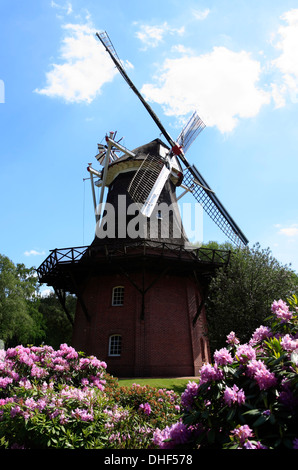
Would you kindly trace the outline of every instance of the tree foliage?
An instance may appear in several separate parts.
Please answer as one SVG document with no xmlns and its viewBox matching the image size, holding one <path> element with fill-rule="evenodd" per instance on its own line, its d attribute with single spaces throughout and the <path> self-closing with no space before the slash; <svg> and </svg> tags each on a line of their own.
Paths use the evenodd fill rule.
<svg viewBox="0 0 298 470">
<path fill-rule="evenodd" d="M 60 344 L 66 343 L 70 344 L 72 337 L 72 326 L 65 313 L 59 301 L 54 293 L 40 299 L 39 311 L 42 315 L 44 321 L 45 337 L 45 343 L 58 350 Z M 71 317 L 74 318 L 76 302 L 76 298 L 70 294 L 66 296 L 66 307 Z"/>
<path fill-rule="evenodd" d="M 38 310 L 38 299 L 36 295 L 38 281 L 33 268 L 26 268 L 24 264 L 19 264 L 15 265 L 8 257 L 0 254 L 0 338 L 8 345 L 12 343 L 16 340 L 23 343 L 33 342 L 39 340 L 43 337 L 42 321 L 42 317 Z"/>
<path fill-rule="evenodd" d="M 34 267 L 28 268 L 23 264 L 15 264 L 6 256 L 0 254 L 0 338 L 4 343 L 6 347 L 13 347 L 20 344 L 26 344 L 39 345 L 43 342 L 58 349 L 61 343 L 71 342 L 72 329 L 71 325 L 60 303 L 54 293 L 42 298 L 39 292 L 40 288 Z M 66 306 L 71 316 L 74 317 L 76 299 L 71 295 L 66 295 Z"/>
<path fill-rule="evenodd" d="M 281 298 L 286 298 L 292 294 L 297 286 L 297 276 L 290 267 L 281 265 L 271 254 L 270 248 L 262 249 L 257 243 L 251 248 L 247 247 L 233 251 L 229 265 L 224 268 L 220 268 L 211 282 L 206 306 L 210 345 L 212 350 L 222 347 L 229 332 L 234 331 L 242 342 L 246 342 L 259 324 L 264 322 L 265 318 L 269 315 L 272 302 Z"/>
</svg>

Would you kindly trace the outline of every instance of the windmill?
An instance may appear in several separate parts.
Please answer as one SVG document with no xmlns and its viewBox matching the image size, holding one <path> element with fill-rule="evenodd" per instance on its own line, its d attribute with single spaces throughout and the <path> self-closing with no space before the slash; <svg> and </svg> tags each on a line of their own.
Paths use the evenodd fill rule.
<svg viewBox="0 0 298 470">
<path fill-rule="evenodd" d="M 208 328 L 205 307 L 209 284 L 217 269 L 228 265 L 231 251 L 204 247 L 189 247 L 186 233 L 183 228 L 176 195 L 176 186 L 182 187 L 181 198 L 185 192 L 191 193 L 214 221 L 235 244 L 246 244 L 247 240 L 197 169 L 187 161 L 184 155 L 205 126 L 195 111 L 175 142 L 169 135 L 153 111 L 128 77 L 106 32 L 97 35 L 122 75 L 141 101 L 159 128 L 167 143 L 158 138 L 133 150 L 127 149 L 113 131 L 106 135 L 105 142 L 98 145 L 98 152 L 95 158 L 103 168 L 99 171 L 89 164 L 88 169 L 92 188 L 97 228 L 103 229 L 101 234 L 97 231 L 91 244 L 87 246 L 51 250 L 50 254 L 38 269 L 39 281 L 53 287 L 66 313 L 66 291 L 76 295 L 77 301 L 72 340 L 73 346 L 89 355 L 95 355 L 108 363 L 108 372 L 119 377 L 140 377 L 157 376 L 166 377 L 193 376 L 198 374 L 202 365 L 210 360 L 210 351 L 207 334 Z M 128 228 L 141 226 L 143 222 L 147 231 L 136 230 L 132 233 Z M 111 216 L 113 232 L 104 229 L 109 226 L 108 207 Z M 132 206 L 137 206 L 139 213 L 136 217 L 128 209 Z M 95 194 L 95 187 L 99 188 L 99 206 Z M 159 217 L 158 210 L 164 204 L 169 213 L 162 209 Z M 103 205 L 105 188 L 109 188 Z"/>
<path fill-rule="evenodd" d="M 96 34 L 96 35 L 112 59 L 119 72 L 142 103 L 168 143 L 170 148 L 163 158 L 158 158 L 148 155 L 132 179 L 127 189 L 133 200 L 141 205 L 141 212 L 145 217 L 150 217 L 162 190 L 173 169 L 173 162 L 178 159 L 181 169 L 181 176 L 182 186 L 186 192 L 190 192 L 201 205 L 209 216 L 230 240 L 237 246 L 247 245 L 248 240 L 196 167 L 188 162 L 185 155 L 190 146 L 206 126 L 195 110 L 188 122 L 181 132 L 176 141 L 169 134 L 155 113 L 135 86 L 127 74 L 106 31 Z M 101 148 L 100 159 L 104 167 L 101 177 L 101 188 L 100 203 L 102 203 L 105 184 L 105 179 L 110 160 L 116 154 L 112 149 L 117 149 L 131 156 L 135 155 L 113 139 L 113 133 L 106 137 L 107 147 Z M 89 165 L 89 171 L 94 170 Z"/>
</svg>

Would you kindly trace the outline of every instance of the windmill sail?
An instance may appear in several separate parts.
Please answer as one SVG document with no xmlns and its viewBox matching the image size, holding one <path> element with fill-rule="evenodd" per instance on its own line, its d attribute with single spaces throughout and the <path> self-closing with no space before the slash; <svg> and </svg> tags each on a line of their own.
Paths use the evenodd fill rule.
<svg viewBox="0 0 298 470">
<path fill-rule="evenodd" d="M 184 175 L 183 184 L 188 187 L 197 201 L 202 205 L 204 210 L 225 234 L 236 246 L 247 245 L 248 240 L 214 193 L 206 181 L 194 165 L 185 170 Z"/>
<path fill-rule="evenodd" d="M 126 73 L 122 64 L 107 33 L 95 33 L 106 49 L 120 73 L 133 91 L 140 100 L 170 145 L 171 151 L 163 165 L 164 165 L 155 179 L 149 181 L 148 174 L 142 172 L 147 167 L 137 170 L 141 173 L 136 175 L 129 188 L 130 192 L 134 190 L 135 199 L 139 198 L 142 203 L 141 185 L 140 181 L 147 181 L 146 187 L 147 197 L 141 210 L 144 214 L 148 214 L 152 209 L 152 205 L 155 200 L 156 202 L 166 180 L 167 171 L 171 166 L 171 160 L 174 155 L 178 156 L 185 166 L 184 175 L 184 183 L 194 196 L 203 206 L 205 210 L 211 218 L 221 229 L 228 237 L 231 241 L 237 245 L 246 244 L 249 242 L 220 202 L 214 193 L 194 165 L 190 165 L 185 157 L 185 153 L 198 135 L 204 129 L 205 125 L 196 112 L 191 117 L 189 121 L 175 142 L 166 130 L 152 109 L 134 85 Z"/>
<path fill-rule="evenodd" d="M 196 111 L 192 114 L 192 115 L 188 122 L 181 132 L 177 139 L 177 142 L 178 146 L 182 147 L 184 154 L 186 153 L 190 146 L 194 141 L 202 130 L 205 128 L 205 125 L 201 118 L 198 115 Z"/>
<path fill-rule="evenodd" d="M 143 161 L 137 172 L 135 174 L 128 188 L 128 192 L 132 198 L 137 203 L 142 204 L 141 212 L 145 217 L 150 217 L 166 181 L 171 171 L 171 166 L 165 163 L 157 156 L 149 154 Z"/>
<path fill-rule="evenodd" d="M 169 153 L 163 164 L 160 158 L 148 155 L 136 173 L 129 186 L 128 191 L 134 201 L 142 204 L 141 213 L 145 216 L 150 217 L 166 181 L 171 172 L 173 155 Z M 181 132 L 177 140 L 176 147 L 179 152 L 186 152 L 192 143 L 203 129 L 206 126 L 195 111 Z"/>
<path fill-rule="evenodd" d="M 183 153 L 177 144 L 172 138 L 163 125 L 155 113 L 135 86 L 127 74 L 107 33 L 105 31 L 100 33 L 96 33 L 96 35 L 104 46 L 116 66 L 118 70 L 130 87 L 140 100 L 162 133 L 176 155 L 178 155 L 184 163 L 186 165 L 188 165 L 184 158 Z M 206 126 L 196 113 L 194 113 L 189 122 L 187 126 L 189 126 L 188 132 L 185 128 L 179 136 L 181 141 L 183 140 L 182 133 L 187 131 L 188 134 L 192 129 L 192 132 L 193 137 L 190 143 L 192 143 L 199 132 L 201 130 Z M 189 143 L 188 147 L 191 145 Z"/>
<path fill-rule="evenodd" d="M 141 212 L 144 216 L 149 217 L 150 217 L 152 213 L 154 208 L 157 203 L 162 190 L 169 176 L 171 169 L 164 165 L 159 175 L 152 188 L 148 197 L 144 203 L 143 207 L 141 208 Z"/>
<path fill-rule="evenodd" d="M 100 33 L 96 33 L 97 36 L 106 49 L 116 66 L 118 70 L 130 87 L 138 97 L 149 113 L 172 148 L 175 146 L 175 143 L 162 124 L 157 116 L 139 92 L 135 86 L 126 73 L 122 64 L 107 33 L 108 32 L 102 32 Z"/>
</svg>

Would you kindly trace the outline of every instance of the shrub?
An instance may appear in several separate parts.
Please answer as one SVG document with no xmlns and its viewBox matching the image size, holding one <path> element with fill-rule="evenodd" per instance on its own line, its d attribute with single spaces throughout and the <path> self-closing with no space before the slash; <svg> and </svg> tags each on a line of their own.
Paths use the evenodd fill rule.
<svg viewBox="0 0 298 470">
<path fill-rule="evenodd" d="M 159 389 L 145 385 L 145 387 L 135 383 L 130 387 L 106 387 L 106 393 L 117 403 L 124 407 L 128 407 L 138 413 L 150 416 L 150 425 L 153 427 L 161 426 L 161 423 L 175 422 L 180 411 L 180 397 L 171 390 L 163 389 Z"/>
<path fill-rule="evenodd" d="M 19 448 L 34 449 L 57 448 L 82 448 L 87 449 L 106 448 L 145 448 L 153 446 L 152 439 L 156 424 L 162 426 L 176 421 L 179 413 L 178 397 L 171 392 L 135 386 L 130 389 L 119 387 L 117 380 L 106 373 L 106 364 L 93 356 L 87 357 L 63 343 L 57 351 L 50 346 L 36 347 L 27 347 L 19 346 L 1 352 L 0 359 L 0 448 Z"/>
<path fill-rule="evenodd" d="M 155 431 L 153 442 L 161 448 L 170 448 L 181 447 L 194 449 L 199 448 L 236 449 L 240 448 L 269 449 L 298 448 L 297 414 L 298 408 L 298 301 L 296 296 L 292 296 L 287 303 L 281 300 L 272 302 L 272 314 L 267 320 L 269 326 L 261 326 L 256 329 L 248 343 L 241 345 L 233 331 L 227 336 L 227 346 L 214 352 L 214 364 L 207 364 L 202 367 L 199 382 L 190 382 L 181 397 L 184 418 L 173 425 Z"/>
</svg>

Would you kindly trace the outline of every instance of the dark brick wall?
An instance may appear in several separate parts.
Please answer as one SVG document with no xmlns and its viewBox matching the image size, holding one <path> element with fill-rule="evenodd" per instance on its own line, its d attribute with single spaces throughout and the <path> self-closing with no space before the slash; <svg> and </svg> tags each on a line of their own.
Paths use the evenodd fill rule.
<svg viewBox="0 0 298 470">
<path fill-rule="evenodd" d="M 125 275 L 106 275 L 91 278 L 83 291 L 83 297 L 92 320 L 88 322 L 78 302 L 73 337 L 73 344 L 75 348 L 94 355 L 107 362 L 108 372 L 118 377 L 149 376 L 192 376 L 197 375 L 203 361 L 209 360 L 208 349 L 204 335 L 207 328 L 204 309 L 194 327 L 193 322 L 201 297 L 196 283 L 191 277 L 175 275 L 167 275 L 157 280 L 157 274 L 147 272 L 145 280 L 145 286 L 149 286 L 154 281 L 154 285 L 147 291 L 144 297 L 145 301 L 144 318 L 142 318 L 142 295 Z M 118 334 L 122 336 L 122 352 L 120 357 L 112 357 L 108 355 L 108 347 L 109 335 Z M 112 306 L 112 288 L 118 285 L 125 286 L 124 306 Z M 133 273 L 130 280 L 142 287 L 142 273 Z M 203 342 L 206 350 L 202 351 Z"/>
</svg>

